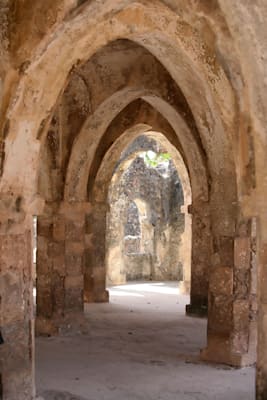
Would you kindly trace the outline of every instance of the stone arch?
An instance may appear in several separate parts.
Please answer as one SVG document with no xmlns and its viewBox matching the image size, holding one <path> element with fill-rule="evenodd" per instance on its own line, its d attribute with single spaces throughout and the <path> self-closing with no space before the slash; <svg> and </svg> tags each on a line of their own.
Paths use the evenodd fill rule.
<svg viewBox="0 0 267 400">
<path fill-rule="evenodd" d="M 95 275 L 99 278 L 101 270 L 102 279 L 102 291 L 104 286 L 107 265 L 112 265 L 112 270 L 108 272 L 110 282 L 122 283 L 121 278 L 122 255 L 123 232 L 120 231 L 120 220 L 117 218 L 112 220 L 112 225 L 116 233 L 115 238 L 112 239 L 112 245 L 108 250 L 105 246 L 106 221 L 109 214 L 109 204 L 107 199 L 112 195 L 113 189 L 120 181 L 125 172 L 138 154 L 150 149 L 153 143 L 159 143 L 162 149 L 170 154 L 173 162 L 182 184 L 184 196 L 183 204 L 180 217 L 179 226 L 183 223 L 185 230 L 177 235 L 177 244 L 179 241 L 180 253 L 184 255 L 180 259 L 183 264 L 183 273 L 184 279 L 181 285 L 181 289 L 188 291 L 190 286 L 191 264 L 191 217 L 188 213 L 188 207 L 192 202 L 191 185 L 187 169 L 181 156 L 174 146 L 170 144 L 168 140 L 162 133 L 151 131 L 147 125 L 139 124 L 124 132 L 120 137 L 112 146 L 106 154 L 101 164 L 93 185 L 91 185 L 91 191 L 88 195 L 92 208 L 91 212 L 95 217 L 92 226 L 102 227 L 104 229 L 89 232 L 93 235 L 91 242 L 97 243 L 97 250 L 91 247 L 87 250 L 96 254 L 88 258 L 89 262 L 86 266 L 86 270 L 88 275 L 85 279 L 85 292 L 88 291 L 87 299 L 91 299 L 90 293 L 94 285 L 91 278 Z M 147 147 L 127 153 L 127 147 L 145 134 L 148 141 Z M 142 200 L 138 198 L 134 200 L 138 207 L 140 213 L 144 206 Z M 104 266 L 100 269 L 98 266 L 96 274 L 92 273 L 95 267 L 94 263 L 97 258 L 99 265 Z M 126 153 L 122 153 L 125 149 Z"/>
<path fill-rule="evenodd" d="M 198 105 L 194 104 L 196 100 L 191 101 L 203 137 L 216 133 L 223 138 L 225 133 L 235 140 L 234 121 L 236 105 L 232 95 L 232 90 L 221 68 L 206 62 L 206 55 L 191 27 L 180 18 L 172 18 L 172 24 L 167 18 L 172 12 L 157 2 L 162 9 L 162 13 L 150 6 L 146 8 L 139 2 L 135 2 L 125 10 L 121 11 L 123 7 L 131 3 L 127 1 L 118 1 L 112 11 L 107 0 L 98 15 L 98 5 L 90 4 L 82 8 L 83 14 L 76 14 L 55 29 L 50 37 L 38 48 L 38 57 L 34 56 L 31 64 L 20 81 L 20 85 L 14 97 L 7 116 L 11 120 L 9 133 L 5 141 L 5 159 L 3 176 L 0 184 L 3 203 L 3 226 L 7 225 L 9 234 L 7 248 L 12 250 L 12 232 L 28 238 L 30 230 L 28 225 L 10 228 L 9 223 L 11 219 L 15 225 L 27 221 L 24 214 L 31 214 L 41 207 L 36 200 L 36 176 L 31 171 L 36 167 L 40 149 L 40 142 L 37 138 L 50 112 L 72 66 L 79 60 L 83 61 L 103 45 L 117 37 L 128 37 L 149 47 L 162 61 L 165 57 L 165 63 L 175 80 L 182 79 L 181 85 L 188 98 L 192 97 L 190 91 L 195 91 L 202 100 Z M 250 91 L 247 96 L 260 116 L 254 119 L 254 126 L 251 135 L 256 146 L 257 186 L 261 187 L 261 182 L 266 180 L 263 174 L 265 168 L 265 154 L 264 125 L 262 119 L 262 110 L 258 104 L 263 105 L 264 101 L 256 102 L 253 95 L 253 89 L 258 87 L 254 77 L 263 75 L 261 71 L 257 74 L 252 67 L 247 76 L 252 80 L 248 84 Z M 222 333 L 223 339 L 221 343 L 219 333 L 210 341 L 211 351 L 221 360 L 238 364 L 242 363 L 239 344 L 235 345 L 231 337 L 229 350 L 229 332 L 233 328 L 233 336 L 237 338 L 237 321 L 228 317 L 227 322 L 227 330 Z M 216 310 L 220 311 L 220 304 L 217 299 L 222 294 L 216 284 L 217 279 L 213 279 L 210 320 L 214 321 Z M 227 254 L 232 245 L 232 236 L 224 235 L 227 226 L 223 225 L 220 237 L 215 247 L 222 246 Z M 256 213 L 254 202 L 259 190 L 248 201 L 244 195 L 241 202 L 247 216 Z M 233 210 L 228 214 L 234 216 L 238 213 L 235 195 L 236 183 L 234 178 L 229 184 L 229 188 L 233 190 Z M 263 196 L 259 194 L 258 204 L 260 209 L 259 214 L 264 220 L 266 214 Z M 247 53 L 237 39 L 237 46 L 241 52 L 243 67 L 247 64 Z M 218 196 L 222 195 L 222 190 L 228 182 L 226 178 L 218 183 Z M 231 153 L 231 146 L 220 146 L 221 142 L 217 141 L 222 153 Z M 228 314 L 234 317 L 236 304 L 231 303 L 228 309 Z M 145 22 L 141 28 L 134 23 L 127 27 L 127 23 L 135 22 L 133 16 L 138 18 L 141 23 Z M 239 132 L 245 135 L 250 125 L 245 123 Z M 230 170 L 235 167 L 231 156 L 228 173 L 224 177 L 231 176 Z M 218 267 L 218 252 L 214 251 L 213 264 Z M 224 269 L 217 268 L 216 274 L 225 279 Z M 216 324 L 210 323 L 210 327 L 218 333 L 219 319 Z M 228 16 L 237 35 L 239 34 L 233 18 Z M 24 254 L 28 252 L 30 242 L 23 239 L 25 245 Z M 193 65 L 197 67 L 197 74 L 191 74 L 191 60 Z M 232 273 L 227 268 L 229 287 L 231 286 Z M 237 159 L 236 164 L 238 170 L 242 161 L 246 168 L 246 161 Z M 177 57 L 181 60 L 179 71 L 175 69 Z M 262 227 L 262 246 L 266 241 L 265 231 Z M 23 292 L 24 303 L 30 304 L 28 296 Z M 172 34 L 176 29 L 180 38 L 178 42 Z M 263 305 L 261 311 L 261 320 L 263 324 L 265 310 Z M 102 18 L 103 14 L 109 14 L 111 22 Z M 229 290 L 224 296 L 233 296 L 233 290 Z M 175 51 L 176 44 L 186 51 Z M 256 52 L 249 47 L 252 60 Z M 49 93 L 45 88 L 53 86 L 54 90 Z M 31 377 L 25 386 L 32 387 Z M 36 110 L 36 118 L 34 122 L 31 116 Z M 117 33 L 112 34 L 109 22 Z M 152 9 L 155 18 L 150 18 L 149 14 Z M 159 43 L 162 47 L 160 53 L 156 48 Z M 220 203 L 215 201 L 214 212 Z M 212 156 L 216 159 L 216 146 Z M 239 10 L 234 12 L 235 17 L 239 16 Z M 77 44 L 75 50 L 71 47 L 73 43 Z M 264 256 L 261 255 L 261 261 L 264 266 Z M 231 240 L 228 244 L 226 240 L 229 236 Z M 184 53 L 188 53 L 188 57 L 183 57 Z M 253 155 L 255 149 L 249 149 Z M 229 357 L 232 350 L 234 357 Z M 130 9 L 132 16 L 127 15 Z M 213 112 L 205 112 L 211 108 Z M 221 169 L 217 173 L 220 178 Z M 267 302 L 261 297 L 262 303 Z M 242 172 L 238 178 L 243 178 Z M 246 345 L 244 352 L 248 352 Z M 249 38 L 248 43 L 253 43 Z M 246 106 L 245 111 L 250 107 Z"/>
<path fill-rule="evenodd" d="M 193 258 L 193 265 L 199 265 L 196 269 L 192 268 L 198 273 L 193 278 L 194 293 L 191 297 L 191 302 L 195 304 L 194 311 L 195 313 L 199 303 L 201 311 L 207 304 L 207 296 L 208 268 L 210 261 L 210 242 L 211 238 L 210 229 L 210 212 L 208 203 L 209 197 L 208 180 L 207 171 L 200 152 L 190 131 L 187 126 L 176 111 L 163 100 L 159 98 L 153 93 L 149 93 L 145 92 L 145 98 L 150 103 L 160 112 L 164 115 L 172 127 L 181 143 L 181 146 L 185 154 L 184 156 L 188 165 L 193 191 L 193 205 L 190 210 L 194 214 L 193 223 L 193 235 L 194 239 Z M 139 97 L 143 91 L 134 92 L 133 88 L 130 90 L 122 90 L 112 96 L 99 107 L 95 114 L 86 121 L 80 133 L 75 142 L 72 154 L 70 158 L 65 189 L 65 201 L 83 201 L 87 198 L 86 189 L 90 167 L 93 163 L 92 155 L 100 144 L 101 138 L 111 122 L 123 107 L 125 107 L 129 101 Z M 206 254 L 205 260 L 199 258 L 199 254 Z M 115 98 L 117 101 L 118 108 L 115 108 Z"/>
<path fill-rule="evenodd" d="M 174 79 L 178 81 L 186 97 L 191 99 L 190 104 L 201 135 L 201 140 L 208 146 L 209 162 L 215 160 L 212 170 L 219 166 L 219 170 L 216 175 L 217 187 L 210 192 L 214 200 L 211 207 L 211 212 L 216 213 L 221 195 L 221 191 L 226 179 L 233 183 L 227 186 L 229 192 L 228 196 L 233 199 L 223 205 L 230 208 L 225 212 L 229 217 L 221 218 L 217 229 L 222 237 L 234 236 L 234 219 L 232 218 L 236 211 L 235 190 L 236 184 L 232 174 L 233 161 L 228 159 L 229 171 L 222 173 L 223 161 L 218 162 L 218 155 L 213 146 L 209 146 L 210 139 L 216 134 L 217 145 L 221 146 L 222 150 L 219 155 L 231 154 L 230 145 L 224 145 L 227 137 L 231 137 L 233 130 L 233 125 L 234 96 L 223 70 L 214 58 L 212 65 L 203 57 L 206 47 L 204 43 L 198 43 L 199 39 L 189 25 L 187 27 L 191 43 L 184 41 L 184 23 L 180 24 L 179 19 L 167 8 L 161 5 L 162 19 L 159 19 L 159 13 L 152 8 L 144 6 L 141 2 L 137 2 L 115 15 L 112 20 L 115 25 L 119 21 L 120 34 L 109 30 L 108 24 L 103 22 L 109 32 L 108 39 L 99 38 L 99 42 L 89 41 L 100 47 L 119 37 L 126 37 L 141 44 L 152 52 L 166 67 Z M 59 35 L 47 51 L 40 51 L 38 59 L 27 71 L 25 82 L 21 84 L 21 93 L 23 93 L 23 86 L 31 73 L 33 78 L 35 67 L 47 72 L 49 57 L 53 58 L 53 67 L 49 79 L 54 76 L 52 72 L 56 72 L 55 53 L 57 54 Z M 35 103 L 39 100 L 38 105 L 40 113 L 36 112 L 36 120 L 45 121 L 45 118 L 41 119 L 47 109 L 52 107 L 53 98 L 42 91 L 42 98 L 30 95 L 26 100 L 27 96 L 18 97 L 23 103 L 29 105 L 34 98 Z M 77 56 L 74 51 L 69 58 L 68 63 L 64 64 L 65 76 L 61 68 L 61 76 L 54 80 L 54 87 L 62 87 L 64 78 Z M 82 62 L 98 50 L 87 47 L 89 33 L 86 25 L 86 31 L 83 36 L 81 27 L 79 27 L 79 36 L 83 38 L 86 49 L 83 53 L 85 57 L 78 59 Z M 136 14 L 140 14 L 139 26 L 133 33 L 127 24 Z M 178 24 L 175 32 L 164 23 L 168 17 L 173 17 L 174 24 Z M 225 111 L 225 101 L 221 102 L 222 92 L 219 87 L 223 87 L 223 101 L 227 92 L 229 108 Z M 75 24 L 73 20 L 68 34 L 77 34 Z M 192 88 L 201 98 L 201 103 L 191 96 Z M 11 163 L 8 160 L 12 155 L 8 150 L 8 138 L 7 138 L 7 165 Z M 18 111 L 20 100 L 15 105 L 11 110 Z M 25 189 L 29 186 L 24 179 L 24 189 L 30 194 L 31 190 Z M 26 158 L 34 159 L 33 154 L 28 154 Z M 182 61 L 178 65 L 175 61 L 177 57 Z M 222 239 L 219 236 L 217 247 Z M 159 28 L 159 21 L 164 25 Z M 5 171 L 2 182 L 5 182 Z M 27 151 L 25 147 L 20 152 Z M 24 121 L 28 117 L 24 114 Z M 177 48 L 177 39 L 180 44 Z M 77 43 L 77 48 L 82 49 Z M 16 123 L 14 118 L 11 123 Z M 213 157 L 211 154 L 213 148 Z"/>
<path fill-rule="evenodd" d="M 198 107 L 206 103 L 204 110 L 210 109 L 205 99 L 212 101 L 216 90 L 216 95 L 220 94 L 219 85 L 224 85 L 223 95 L 225 100 L 226 91 L 225 86 L 229 88 L 229 108 L 226 113 L 224 121 L 229 121 L 232 117 L 232 100 L 231 91 L 222 69 L 215 62 L 215 66 L 211 68 L 207 62 L 203 62 L 203 51 L 205 44 L 198 43 L 199 40 L 188 25 L 186 39 L 183 33 L 185 27 L 173 13 L 165 6 L 159 3 L 160 9 L 155 9 L 144 5 L 140 2 L 135 2 L 130 5 L 124 1 L 118 1 L 118 5 L 113 16 L 109 15 L 113 23 L 109 24 L 105 21 L 102 8 L 98 18 L 96 8 L 93 13 L 90 5 L 84 7 L 82 16 L 79 14 L 65 24 L 61 34 L 53 35 L 51 44 L 44 48 L 40 47 L 38 55 L 25 74 L 18 89 L 17 101 L 10 107 L 9 116 L 12 122 L 10 129 L 13 133 L 12 145 L 14 149 L 16 141 L 21 148 L 20 155 L 36 165 L 40 143 L 36 138 L 41 122 L 45 120 L 66 80 L 68 73 L 78 60 L 84 61 L 105 44 L 119 37 L 127 37 L 140 43 L 154 53 L 157 58 L 162 61 L 175 79 L 178 75 L 188 77 L 180 83 L 183 91 L 189 98 L 192 87 L 198 88 L 199 94 L 202 98 L 203 104 L 198 103 L 195 114 L 205 116 L 206 112 L 197 112 Z M 6 161 L 2 184 L 8 179 L 9 169 L 15 152 L 9 151 L 9 138 L 6 142 Z M 24 132 L 24 141 L 36 140 L 36 153 L 27 154 L 27 147 L 20 145 L 19 133 Z M 132 18 L 136 18 L 136 12 L 141 16 L 133 34 L 130 27 Z M 25 122 L 28 118 L 27 114 L 34 109 L 36 118 L 34 122 L 28 126 Z M 173 27 L 163 22 L 172 17 L 178 28 L 173 33 Z M 105 32 L 105 35 L 98 35 L 97 40 L 93 38 L 94 32 Z M 44 89 L 50 86 L 54 87 L 53 95 Z M 97 27 L 94 23 L 87 25 L 93 17 L 93 21 L 99 21 Z M 207 77 L 208 86 L 201 77 L 201 73 Z M 179 57 L 181 61 L 178 66 L 173 59 Z M 22 186 L 26 189 L 27 179 L 20 177 L 24 181 Z M 207 116 L 211 123 L 215 121 L 214 116 Z M 222 125 L 217 127 L 214 131 L 222 131 Z M 32 190 L 33 185 L 29 182 L 28 192 Z M 161 53 L 157 54 L 156 47 L 161 49 Z M 159 18 L 159 10 L 162 10 L 162 18 Z M 177 51 L 177 39 L 179 43 L 179 55 Z M 197 117 L 199 124 L 203 126 L 203 122 Z M 76 42 L 74 52 L 71 45 Z M 226 132 L 231 132 L 231 128 L 225 128 Z M 216 112 L 217 120 L 222 120 Z M 107 2 L 105 15 L 109 8 Z M 192 110 L 196 105 L 191 102 Z M 180 70 L 174 71 L 175 66 Z M 211 107 L 215 113 L 216 108 Z M 199 57 L 195 56 L 199 51 Z M 217 135 L 222 138 L 225 135 Z M 193 64 L 195 69 L 191 70 Z M 57 74 L 60 69 L 60 76 Z M 43 85 L 41 88 L 40 81 Z"/>
<path fill-rule="evenodd" d="M 195 182 L 198 192 L 196 196 L 206 202 L 208 198 L 206 165 L 203 162 L 201 154 L 197 147 L 189 129 L 176 111 L 163 100 L 159 98 L 153 93 L 144 91 L 143 89 L 132 89 L 124 89 L 116 93 L 104 102 L 103 102 L 94 115 L 89 118 L 84 125 L 75 142 L 71 157 L 69 163 L 66 180 L 64 198 L 68 201 L 84 201 L 86 198 L 86 183 L 90 168 L 93 161 L 92 155 L 96 149 L 106 129 L 119 112 L 131 102 L 138 98 L 142 97 L 164 115 L 177 134 L 185 152 L 188 147 L 192 153 L 192 158 L 187 157 L 191 170 L 201 168 L 201 182 L 195 178 L 196 174 L 192 174 L 192 178 Z M 85 143 L 90 143 L 90 147 L 85 148 Z"/>
</svg>

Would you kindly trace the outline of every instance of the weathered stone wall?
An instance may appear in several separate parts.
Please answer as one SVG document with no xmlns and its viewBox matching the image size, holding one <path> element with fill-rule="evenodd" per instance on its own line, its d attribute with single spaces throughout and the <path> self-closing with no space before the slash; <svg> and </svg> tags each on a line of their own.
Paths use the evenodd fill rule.
<svg viewBox="0 0 267 400">
<path fill-rule="evenodd" d="M 34 349 L 33 345 L 34 339 L 33 290 L 33 278 L 32 239 L 33 235 L 32 231 L 33 223 L 31 216 L 25 213 L 24 202 L 20 196 L 2 194 L 0 200 L 0 302 L 1 312 L 0 316 L 1 338 L 3 341 L 0 346 L 1 389 L 3 399 L 14 400 L 20 398 L 23 400 L 32 399 L 35 393 L 34 384 Z"/>
<path fill-rule="evenodd" d="M 114 254 L 114 248 L 117 248 L 116 256 L 117 260 L 108 259 L 108 282 L 115 284 L 130 280 L 146 279 L 155 280 L 183 280 L 183 249 L 181 245 L 182 235 L 185 229 L 185 223 L 184 216 L 181 212 L 181 207 L 184 202 L 181 184 L 176 170 L 171 160 L 167 165 L 161 164 L 154 168 L 147 165 L 141 156 L 137 156 L 118 181 L 111 187 L 110 200 L 110 214 L 108 226 L 108 238 L 107 247 L 113 246 L 108 252 Z M 138 145 L 144 148 L 145 136 L 129 147 L 122 157 L 123 158 L 137 150 Z M 118 267 L 113 269 L 113 262 L 122 264 Z M 119 274 L 114 276 L 112 269 L 117 270 Z M 155 148 L 159 145 L 153 143 Z M 120 223 L 122 227 L 117 228 Z M 190 242 L 190 232 L 188 238 Z"/>
<path fill-rule="evenodd" d="M 85 302 L 107 302 L 109 298 L 108 292 L 106 289 L 106 245 L 105 235 L 106 229 L 106 216 L 107 204 L 99 202 L 101 203 L 92 203 L 90 211 L 86 214 L 85 235 L 85 256 L 84 287 L 84 298 Z"/>
<path fill-rule="evenodd" d="M 243 220 L 238 229 L 239 235 L 235 238 L 234 247 L 235 256 L 234 269 L 227 266 L 214 268 L 210 275 L 209 288 L 209 317 L 213 322 L 208 328 L 210 332 L 207 349 L 202 352 L 202 358 L 217 362 L 220 359 L 225 362 L 229 362 L 233 365 L 244 365 L 251 364 L 255 358 L 257 339 L 257 331 L 256 327 L 257 315 L 257 304 L 256 300 L 257 284 L 255 279 L 256 275 L 255 242 L 257 228 L 255 219 L 250 220 Z M 224 345 L 220 345 L 223 337 Z"/>
<path fill-rule="evenodd" d="M 45 192 L 56 194 L 58 201 L 86 201 L 104 156 L 124 131 L 137 123 L 149 124 L 155 131 L 161 125 L 160 130 L 182 155 L 192 183 L 192 233 L 193 237 L 192 260 L 191 306 L 197 308 L 206 307 L 209 299 L 207 358 L 240 365 L 246 362 L 252 334 L 248 334 L 256 323 L 247 311 L 255 308 L 247 289 L 255 280 L 254 272 L 248 273 L 246 266 L 235 260 L 246 240 L 246 255 L 254 257 L 254 246 L 239 229 L 240 223 L 257 217 L 258 302 L 259 310 L 257 400 L 263 400 L 267 397 L 266 260 L 267 248 L 266 209 L 267 182 L 266 173 L 267 136 L 266 131 L 266 59 L 266 30 L 267 6 L 264 0 L 234 2 L 230 0 L 207 1 L 197 0 L 170 0 L 154 2 L 125 0 L 81 1 L 58 0 L 42 2 L 1 1 L 0 10 L 0 100 L 0 184 L 1 202 L 5 195 L 24 199 L 25 215 L 37 215 L 34 205 L 39 194 L 48 200 L 36 186 L 38 170 L 44 171 Z M 1 273 L 19 265 L 12 275 L 19 294 L 11 308 L 20 316 L 13 320 L 21 340 L 14 340 L 12 335 L 5 337 L 4 349 L 11 349 L 17 373 L 15 377 L 1 353 L 4 399 L 28 399 L 34 390 L 31 362 L 33 349 L 29 334 L 32 322 L 29 315 L 31 291 L 29 262 L 23 259 L 31 252 L 22 235 L 30 231 L 30 223 L 21 218 L 17 232 L 3 231 L 4 243 L 1 254 Z M 94 203 L 85 228 L 87 266 L 85 275 L 96 283 L 97 293 L 103 290 L 104 243 L 100 239 L 104 228 L 105 202 Z M 56 146 L 56 169 L 51 162 L 40 160 L 47 148 L 46 137 Z M 1 299 L 1 320 L 5 326 L 8 299 Z M 56 115 L 60 122 L 56 140 L 50 132 Z M 4 211 L 0 221 L 2 225 L 8 222 Z M 24 330 L 19 328 L 21 320 L 29 327 Z M 15 255 L 22 254 L 21 265 Z M 90 284 L 85 294 L 90 297 Z M 209 279 L 211 283 L 208 296 Z"/>
<path fill-rule="evenodd" d="M 90 206 L 86 203 L 70 204 L 62 203 L 59 205 L 55 204 L 51 204 L 46 213 L 37 217 L 37 253 L 36 272 L 37 278 L 36 283 L 37 295 L 36 308 L 37 306 L 36 333 L 49 335 L 57 333 L 59 328 L 62 324 L 65 316 L 83 312 L 84 294 L 84 272 L 85 242 L 85 216 Z"/>
</svg>

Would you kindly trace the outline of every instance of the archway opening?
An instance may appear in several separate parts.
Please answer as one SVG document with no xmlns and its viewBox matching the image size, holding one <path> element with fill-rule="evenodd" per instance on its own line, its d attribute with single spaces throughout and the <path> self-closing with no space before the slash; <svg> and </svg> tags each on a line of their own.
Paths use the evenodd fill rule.
<svg viewBox="0 0 267 400">
<path fill-rule="evenodd" d="M 171 156 L 150 133 L 149 137 L 142 135 L 133 141 L 122 154 L 116 166 L 110 185 L 108 195 L 107 232 L 106 245 L 106 286 L 120 284 L 132 281 L 177 281 L 180 285 L 180 291 L 189 290 L 191 265 L 191 219 L 188 213 L 188 204 L 185 205 L 183 189 L 179 175 Z M 185 187 L 186 192 L 191 194 L 191 187 Z M 187 196 L 186 202 L 189 202 L 191 196 Z M 190 185 L 189 179 L 185 184 Z"/>
<path fill-rule="evenodd" d="M 192 184 L 194 233 L 195 237 L 193 257 L 194 265 L 194 288 L 192 300 L 207 312 L 209 268 L 211 260 L 212 246 L 216 245 L 215 261 L 220 263 L 220 258 L 227 252 L 231 264 L 232 227 L 235 221 L 229 219 L 228 213 L 234 208 L 234 202 L 227 201 L 220 210 L 221 216 L 225 214 L 227 219 L 219 218 L 218 233 L 213 225 L 213 232 L 211 228 L 212 212 L 216 215 L 218 194 L 215 188 L 212 194 L 209 186 L 212 182 L 211 176 L 215 178 L 216 185 L 221 188 L 216 178 L 226 179 L 228 171 L 217 170 L 214 160 L 210 156 L 212 166 L 207 162 L 202 142 L 198 135 L 193 116 L 187 108 L 181 110 L 179 101 L 173 100 L 173 105 L 168 102 L 168 92 L 160 95 L 155 89 L 144 90 L 142 81 L 141 88 L 124 88 L 124 84 L 114 87 L 116 91 L 103 100 L 104 85 L 97 103 L 87 119 L 83 114 L 83 123 L 76 124 L 77 112 L 75 115 L 73 127 L 69 127 L 70 143 L 69 153 L 63 163 L 68 165 L 68 170 L 64 172 L 64 194 L 59 205 L 59 225 L 63 222 L 67 239 L 64 245 L 65 288 L 57 284 L 57 296 L 64 299 L 63 312 L 65 306 L 67 313 L 81 311 L 83 307 L 82 292 L 86 303 L 107 302 L 105 247 L 106 218 L 109 208 L 107 200 L 109 185 L 114 169 L 128 140 L 133 138 L 141 132 L 153 137 L 152 127 L 160 132 L 164 131 L 165 137 L 181 155 L 183 169 L 187 165 Z M 132 302 L 126 306 L 120 303 L 113 309 L 116 315 L 110 310 L 111 304 L 90 304 L 85 307 L 90 313 L 90 321 L 94 323 L 91 327 L 96 335 L 103 336 L 103 326 L 111 330 L 109 340 L 113 341 L 115 336 L 122 331 L 121 323 L 123 318 L 127 344 L 134 330 L 129 330 L 130 319 L 128 314 L 135 314 L 131 306 Z M 170 335 L 170 331 L 165 331 L 161 328 L 167 324 L 173 328 L 178 314 L 183 316 L 185 303 L 181 302 L 181 312 L 176 308 L 177 304 L 172 304 L 175 310 L 167 321 L 163 315 L 168 313 L 169 303 L 161 310 L 163 319 L 154 324 L 164 337 Z M 75 74 L 75 79 L 82 87 L 83 95 L 79 104 L 81 115 L 84 109 L 82 105 L 90 103 L 87 94 L 87 82 L 83 75 Z M 131 289 L 127 291 L 118 289 L 114 296 L 142 299 L 148 304 L 151 300 L 146 300 L 145 293 L 137 293 Z M 191 347 L 185 349 L 193 352 L 194 357 L 206 343 L 205 334 L 199 334 Z M 51 180 L 61 185 L 61 171 L 55 171 Z M 177 295 L 177 285 L 173 294 L 173 288 L 168 288 L 168 298 L 173 302 Z M 194 325 L 194 331 L 200 328 L 201 332 L 205 333 L 206 323 L 202 321 Z M 220 302 L 212 302 L 217 307 L 224 306 L 224 298 L 216 293 Z M 84 254 L 85 262 L 84 288 L 81 262 Z M 167 346 L 169 354 L 175 347 L 174 342 L 170 342 Z M 235 187 L 229 185 L 230 199 L 234 196 Z M 146 207 L 139 201 L 139 208 L 144 215 L 149 213 L 143 211 Z M 228 266 L 221 272 L 228 279 Z M 156 283 L 157 293 L 165 290 Z M 76 82 L 69 94 L 75 94 Z M 58 302 L 56 306 L 60 312 L 62 303 Z M 114 164 L 106 163 L 106 159 L 111 158 Z M 184 341 L 179 348 L 184 353 Z M 182 184 L 183 175 L 178 167 Z M 71 134 L 81 132 L 74 138 Z M 145 121 L 148 126 L 139 126 Z M 148 321 L 142 319 L 141 326 Z M 155 363 L 165 363 L 161 359 Z M 73 111 L 69 116 L 72 122 Z M 172 94 L 173 87 L 169 82 Z M 124 70 L 123 77 L 128 73 Z M 97 324 L 100 318 L 101 326 Z M 184 115 L 189 116 L 187 121 Z M 64 148 L 61 142 L 60 149 Z M 84 236 L 84 242 L 80 239 Z"/>
</svg>

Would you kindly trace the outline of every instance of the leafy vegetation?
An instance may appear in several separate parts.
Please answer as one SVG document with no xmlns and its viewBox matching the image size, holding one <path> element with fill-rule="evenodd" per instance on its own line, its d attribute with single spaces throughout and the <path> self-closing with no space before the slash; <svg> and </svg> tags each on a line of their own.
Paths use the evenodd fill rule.
<svg viewBox="0 0 267 400">
<path fill-rule="evenodd" d="M 168 153 L 158 153 L 158 154 L 152 151 L 148 151 L 143 154 L 143 155 L 146 165 L 152 168 L 156 168 L 158 165 L 163 164 L 168 164 L 171 158 L 170 154 Z"/>
</svg>

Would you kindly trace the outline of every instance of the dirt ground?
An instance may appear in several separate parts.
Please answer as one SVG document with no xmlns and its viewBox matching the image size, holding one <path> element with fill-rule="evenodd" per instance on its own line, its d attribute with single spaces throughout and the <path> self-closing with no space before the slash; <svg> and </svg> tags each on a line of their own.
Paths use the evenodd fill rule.
<svg viewBox="0 0 267 400">
<path fill-rule="evenodd" d="M 135 283 L 110 288 L 110 304 L 86 304 L 85 321 L 80 326 L 79 332 L 74 334 L 74 328 L 70 325 L 64 334 L 51 338 L 36 338 L 36 379 L 39 398 L 47 400 L 254 400 L 254 367 L 236 370 L 226 366 L 205 364 L 199 361 L 199 350 L 205 346 L 206 336 L 206 319 L 192 318 L 184 316 L 185 305 L 189 300 L 188 296 L 180 295 L 175 282 L 157 283 Z"/>
</svg>

